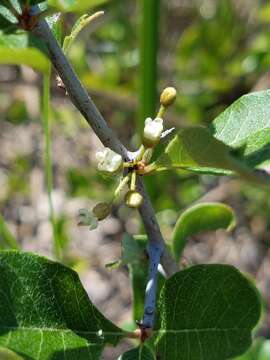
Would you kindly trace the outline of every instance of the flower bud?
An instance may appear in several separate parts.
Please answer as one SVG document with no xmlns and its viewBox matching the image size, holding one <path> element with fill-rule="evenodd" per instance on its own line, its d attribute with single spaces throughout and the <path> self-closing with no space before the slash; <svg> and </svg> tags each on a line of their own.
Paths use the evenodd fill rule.
<svg viewBox="0 0 270 360">
<path fill-rule="evenodd" d="M 113 151 L 109 148 L 105 148 L 103 151 L 99 152 L 96 153 L 96 157 L 98 161 L 98 170 L 112 173 L 116 172 L 122 168 L 123 162 L 121 155 L 118 154 Z"/>
<path fill-rule="evenodd" d="M 93 213 L 98 220 L 102 220 L 106 218 L 110 214 L 111 210 L 111 208 L 109 204 L 104 202 L 102 203 L 98 203 L 92 210 Z"/>
<path fill-rule="evenodd" d="M 144 154 L 143 155 L 143 159 L 142 159 L 144 163 L 145 164 L 146 164 L 150 163 L 153 153 L 153 149 L 149 148 L 147 149 L 146 149 Z"/>
<path fill-rule="evenodd" d="M 127 206 L 131 208 L 137 208 L 141 205 L 143 201 L 143 197 L 136 191 L 130 191 L 132 190 L 128 191 L 125 197 L 125 201 Z"/>
<path fill-rule="evenodd" d="M 160 140 L 161 135 L 163 130 L 163 121 L 161 118 L 157 118 L 153 120 L 151 118 L 147 118 L 145 121 L 145 125 L 143 135 L 143 145 L 147 148 L 151 148 L 155 146 Z"/>
<path fill-rule="evenodd" d="M 160 97 L 160 102 L 164 107 L 168 107 L 169 106 L 175 101 L 177 93 L 175 88 L 173 87 L 168 87 L 164 89 Z"/>
</svg>

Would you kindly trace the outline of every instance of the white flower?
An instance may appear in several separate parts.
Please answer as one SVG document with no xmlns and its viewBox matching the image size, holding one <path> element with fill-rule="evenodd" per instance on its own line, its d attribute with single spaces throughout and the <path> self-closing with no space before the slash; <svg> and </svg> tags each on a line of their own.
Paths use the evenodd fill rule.
<svg viewBox="0 0 270 360">
<path fill-rule="evenodd" d="M 115 172 L 121 168 L 123 161 L 121 155 L 118 154 L 113 151 L 109 148 L 105 148 L 103 151 L 99 152 L 96 153 L 96 158 L 98 161 L 98 168 L 100 171 L 111 172 Z"/>
<path fill-rule="evenodd" d="M 151 118 L 147 118 L 145 121 L 144 131 L 143 136 L 143 141 L 146 145 L 153 146 L 157 143 L 159 142 L 163 129 L 163 121 L 161 118 L 157 118 L 153 120 Z"/>
</svg>

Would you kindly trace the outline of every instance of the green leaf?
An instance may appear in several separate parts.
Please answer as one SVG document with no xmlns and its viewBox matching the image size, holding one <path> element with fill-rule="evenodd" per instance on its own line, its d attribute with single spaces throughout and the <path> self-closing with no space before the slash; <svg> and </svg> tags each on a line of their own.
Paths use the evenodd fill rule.
<svg viewBox="0 0 270 360">
<path fill-rule="evenodd" d="M 72 28 L 70 35 L 65 37 L 63 44 L 63 51 L 66 55 L 67 54 L 72 44 L 75 40 L 81 31 L 93 20 L 99 16 L 98 14 L 104 14 L 101 12 L 95 14 L 90 16 L 87 14 L 82 15 L 75 23 Z"/>
<path fill-rule="evenodd" d="M 41 3 L 45 1 L 43 0 L 19 0 L 19 2 L 23 5 L 27 4 L 31 6 L 33 6 Z"/>
<path fill-rule="evenodd" d="M 101 5 L 107 2 L 109 0 L 83 0 L 85 1 L 77 0 L 48 0 L 48 5 L 57 9 L 63 12 L 83 12 L 88 10 L 89 8 Z"/>
<path fill-rule="evenodd" d="M 248 352 L 241 356 L 234 359 L 235 360 L 269 360 L 270 358 L 270 340 L 266 340 L 262 338 L 258 339 L 257 340 L 254 344 L 249 350 Z"/>
<path fill-rule="evenodd" d="M 159 298 L 159 321 L 160 327 L 157 331 L 156 344 L 158 356 L 162 359 L 179 360 L 225 360 L 244 353 L 251 344 L 251 332 L 258 322 L 261 314 L 261 302 L 257 291 L 250 281 L 232 266 L 210 264 L 212 265 L 197 265 L 177 273 L 167 280 Z"/>
<path fill-rule="evenodd" d="M 260 167 L 262 163 L 270 159 L 270 90 L 265 90 L 244 95 L 230 106 L 214 120 L 210 128 L 212 133 L 215 137 L 233 148 L 239 149 L 239 157 L 248 164 L 254 167 Z"/>
<path fill-rule="evenodd" d="M 118 261 L 116 261 L 106 265 L 107 267 L 112 268 L 118 267 L 122 265 L 126 265 L 146 259 L 145 250 L 146 252 L 146 240 L 142 242 L 135 240 L 133 236 L 132 236 L 127 233 L 125 233 L 122 238 L 121 245 L 121 259 Z"/>
<path fill-rule="evenodd" d="M 251 180 L 257 176 L 251 174 L 251 169 L 258 168 L 266 168 L 270 163 L 270 125 L 269 121 L 270 115 L 270 90 L 266 90 L 242 96 L 215 119 L 209 129 L 196 127 L 181 130 L 177 136 L 171 141 L 166 149 L 165 154 L 157 160 L 156 165 L 160 170 L 172 167 L 177 167 L 203 173 L 227 175 L 234 173 L 238 173 L 243 177 L 247 176 Z"/>
<path fill-rule="evenodd" d="M 144 308 L 145 291 L 147 283 L 148 267 L 148 261 L 146 256 L 141 256 L 135 261 L 130 262 L 128 266 L 129 270 L 131 283 L 133 300 L 132 304 L 133 318 L 134 321 L 138 321 L 142 319 Z M 136 239 L 132 239 L 137 243 L 139 248 L 145 253 L 147 249 L 147 235 L 143 235 Z"/>
<path fill-rule="evenodd" d="M 118 359 L 119 360 L 155 360 L 155 358 L 149 349 L 145 346 L 140 346 L 136 348 L 128 351 L 121 355 Z"/>
<path fill-rule="evenodd" d="M 264 341 L 259 348 L 258 353 L 258 358 L 255 360 L 269 360 L 270 358 L 270 340 L 266 340 L 268 341 Z"/>
<path fill-rule="evenodd" d="M 122 240 L 122 252 L 121 263 L 125 265 L 130 264 L 128 263 L 138 262 L 143 259 L 145 259 L 146 243 L 146 239 L 141 240 L 143 241 L 135 240 L 132 236 L 127 233 L 125 233 Z"/>
<path fill-rule="evenodd" d="M 148 266 L 148 261 L 146 255 L 147 239 L 146 235 L 139 236 L 139 238 L 135 238 L 127 233 L 126 232 L 123 236 L 121 244 L 122 248 L 121 253 L 121 259 L 117 261 L 112 262 L 106 265 L 107 268 L 112 269 L 117 268 L 123 265 L 128 265 L 129 270 L 132 289 L 133 297 L 133 320 L 136 321 L 141 319 L 143 315 L 145 292 L 147 282 Z"/>
<path fill-rule="evenodd" d="M 170 168 L 179 168 L 196 172 L 217 175 L 229 175 L 234 173 L 238 173 L 243 178 L 248 181 L 255 182 L 268 182 L 267 178 L 254 172 L 232 154 L 232 150 L 230 147 L 214 137 L 207 128 L 200 127 L 190 127 L 180 131 L 168 145 L 164 154 L 153 164 L 149 166 L 156 170 L 162 170 Z"/>
<path fill-rule="evenodd" d="M 14 249 L 18 249 L 19 247 L 19 246 L 16 239 L 14 237 L 8 228 L 8 227 L 5 222 L 4 219 L 0 213 L 0 249 L 9 248 Z"/>
<path fill-rule="evenodd" d="M 14 25 L 17 21 L 17 20 L 4 5 L 0 5 L 0 30 L 4 30 L 5 32 L 9 32 L 9 29 L 12 29 L 12 25 Z"/>
<path fill-rule="evenodd" d="M 32 68 L 45 74 L 45 73 L 49 72 L 49 63 L 47 59 L 40 51 L 35 48 L 24 48 L 26 49 L 9 48 L 0 46 L 0 64 L 11 64 L 18 65 L 23 64 L 32 67 Z"/>
<path fill-rule="evenodd" d="M 131 281 L 133 300 L 132 304 L 133 308 L 133 319 L 134 321 L 138 321 L 142 319 L 144 307 L 145 291 L 147 283 L 148 266 L 148 262 L 145 260 L 144 262 L 136 263 L 136 262 L 129 265 L 130 279 Z"/>
<path fill-rule="evenodd" d="M 1 348 L 0 349 L 0 359 L 3 360 L 23 360 L 23 358 L 22 358 L 13 352 L 7 349 Z"/>
<path fill-rule="evenodd" d="M 163 165 L 164 168 L 177 167 L 194 171 L 199 171 L 207 173 L 216 173 L 227 174 L 231 172 L 233 167 L 232 162 L 229 154 L 230 148 L 213 137 L 207 129 L 202 127 L 191 127 L 179 131 L 179 132 L 168 145 L 165 151 L 165 154 L 158 159 L 156 163 L 161 170 Z"/>
<path fill-rule="evenodd" d="M 80 209 L 79 211 L 78 218 L 79 222 L 78 223 L 79 226 L 89 226 L 89 230 L 93 230 L 97 228 L 98 226 L 98 220 L 94 214 L 90 211 L 87 209 Z"/>
<path fill-rule="evenodd" d="M 122 248 L 121 259 L 117 261 L 112 262 L 106 265 L 107 268 L 112 269 L 117 268 L 122 265 L 128 265 L 129 270 L 132 289 L 133 299 L 132 306 L 133 304 L 133 321 L 140 320 L 142 319 L 144 307 L 145 291 L 147 283 L 148 270 L 149 264 L 146 254 L 147 250 L 147 235 L 142 235 L 132 236 L 127 233 L 125 233 L 122 239 Z M 159 286 L 159 292 L 164 283 L 164 278 L 159 274 L 158 282 Z"/>
<path fill-rule="evenodd" d="M 124 333 L 101 314 L 91 302 L 82 286 L 78 276 L 74 271 L 60 264 L 34 254 L 15 251 L 0 251 L 0 290 L 1 294 L 0 301 L 0 346 L 7 348 L 19 354 L 27 359 L 53 360 L 68 359 L 99 359 L 102 349 L 106 343 L 116 345 Z"/>
<path fill-rule="evenodd" d="M 23 31 L 18 31 L 18 29 L 15 33 L 9 34 L 5 34 L 0 31 L 0 44 L 1 48 L 4 47 L 8 48 L 23 49 L 29 47 L 29 37 L 27 33 Z"/>
<path fill-rule="evenodd" d="M 12 34 L 5 34 L 0 31 L 0 64 L 13 64 L 18 65 L 22 64 L 33 67 L 34 69 L 43 73 L 44 74 L 49 72 L 50 63 L 46 56 L 37 48 L 43 50 L 42 44 L 37 38 L 30 33 L 25 32 L 19 30 Z"/>
<path fill-rule="evenodd" d="M 192 206 L 181 214 L 175 226 L 172 239 L 173 252 L 176 260 L 178 261 L 185 246 L 187 241 L 188 237 L 200 232 L 205 231 L 217 230 L 221 228 L 229 230 L 233 228 L 236 222 L 235 215 L 233 209 L 226 205 L 219 203 L 203 203 Z"/>
<path fill-rule="evenodd" d="M 3 29 L 9 28 L 11 25 L 11 24 L 6 18 L 1 15 L 1 12 L 0 14 L 0 27 L 1 31 Z"/>
<path fill-rule="evenodd" d="M 53 34 L 57 41 L 60 45 L 61 46 L 62 44 L 63 30 L 61 13 L 57 13 L 50 16 L 46 17 L 46 20 Z"/>
</svg>

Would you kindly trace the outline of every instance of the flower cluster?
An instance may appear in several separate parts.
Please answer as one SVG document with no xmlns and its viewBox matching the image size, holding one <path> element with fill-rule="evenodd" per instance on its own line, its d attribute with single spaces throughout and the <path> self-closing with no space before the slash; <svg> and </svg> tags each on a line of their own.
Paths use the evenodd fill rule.
<svg viewBox="0 0 270 360">
<path fill-rule="evenodd" d="M 153 148 L 159 143 L 162 136 L 164 136 L 164 131 L 163 116 L 166 108 L 173 103 L 176 97 L 176 89 L 169 87 L 162 92 L 160 99 L 161 106 L 155 119 L 149 118 L 146 119 L 142 136 L 142 144 L 136 155 L 135 159 L 130 162 L 124 162 L 121 156 L 109 148 L 104 148 L 104 150 L 96 153 L 96 158 L 98 162 L 97 166 L 99 171 L 116 175 L 121 174 L 125 168 L 126 169 L 122 178 L 116 190 L 115 191 L 113 199 L 108 203 L 99 203 L 90 211 L 82 209 L 79 214 L 80 225 L 88 225 L 92 229 L 97 228 L 98 222 L 106 218 L 111 213 L 111 206 L 114 200 L 120 193 L 125 186 L 129 183 L 129 189 L 125 196 L 125 202 L 128 207 L 133 208 L 139 208 L 143 202 L 143 197 L 136 189 L 136 176 L 140 175 L 144 175 L 152 171 L 153 167 L 150 164 L 153 152 Z"/>
</svg>

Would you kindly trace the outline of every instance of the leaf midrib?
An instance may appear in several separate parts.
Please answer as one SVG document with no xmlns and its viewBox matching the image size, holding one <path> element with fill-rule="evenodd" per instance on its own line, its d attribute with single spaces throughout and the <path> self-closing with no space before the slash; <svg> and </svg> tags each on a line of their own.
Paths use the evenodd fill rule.
<svg viewBox="0 0 270 360">
<path fill-rule="evenodd" d="M 0 329 L 11 331 L 36 331 L 41 332 L 39 331 L 50 332 L 57 332 L 72 333 L 86 335 L 94 335 L 94 334 L 98 336 L 107 335 L 123 336 L 123 332 L 109 332 L 105 331 L 100 334 L 99 331 L 87 331 L 67 329 L 56 328 L 30 327 L 24 327 L 0 326 Z M 247 328 L 240 328 L 236 327 L 230 328 L 217 328 L 211 327 L 213 328 L 203 328 L 181 329 L 167 329 L 165 330 L 161 329 L 152 331 L 156 334 L 161 333 L 182 333 L 203 332 L 218 332 L 241 331 L 250 330 Z"/>
<path fill-rule="evenodd" d="M 59 328 L 34 327 L 8 326 L 0 326 L 0 329 L 4 330 L 13 331 L 31 331 L 35 332 L 36 331 L 40 332 L 41 331 L 48 332 L 73 333 L 77 335 L 95 335 L 99 336 L 108 335 L 123 336 L 123 332 L 109 332 L 105 331 L 101 333 L 98 332 L 100 331 L 87 331 Z"/>
<path fill-rule="evenodd" d="M 176 329 L 178 330 L 171 329 L 161 330 L 163 329 L 157 330 L 155 330 L 154 333 L 160 333 L 164 334 L 169 333 L 175 334 L 180 333 L 188 333 L 197 332 L 201 333 L 206 332 L 220 332 L 239 331 L 244 331 L 251 330 L 248 328 L 199 328 L 197 329 Z"/>
</svg>

